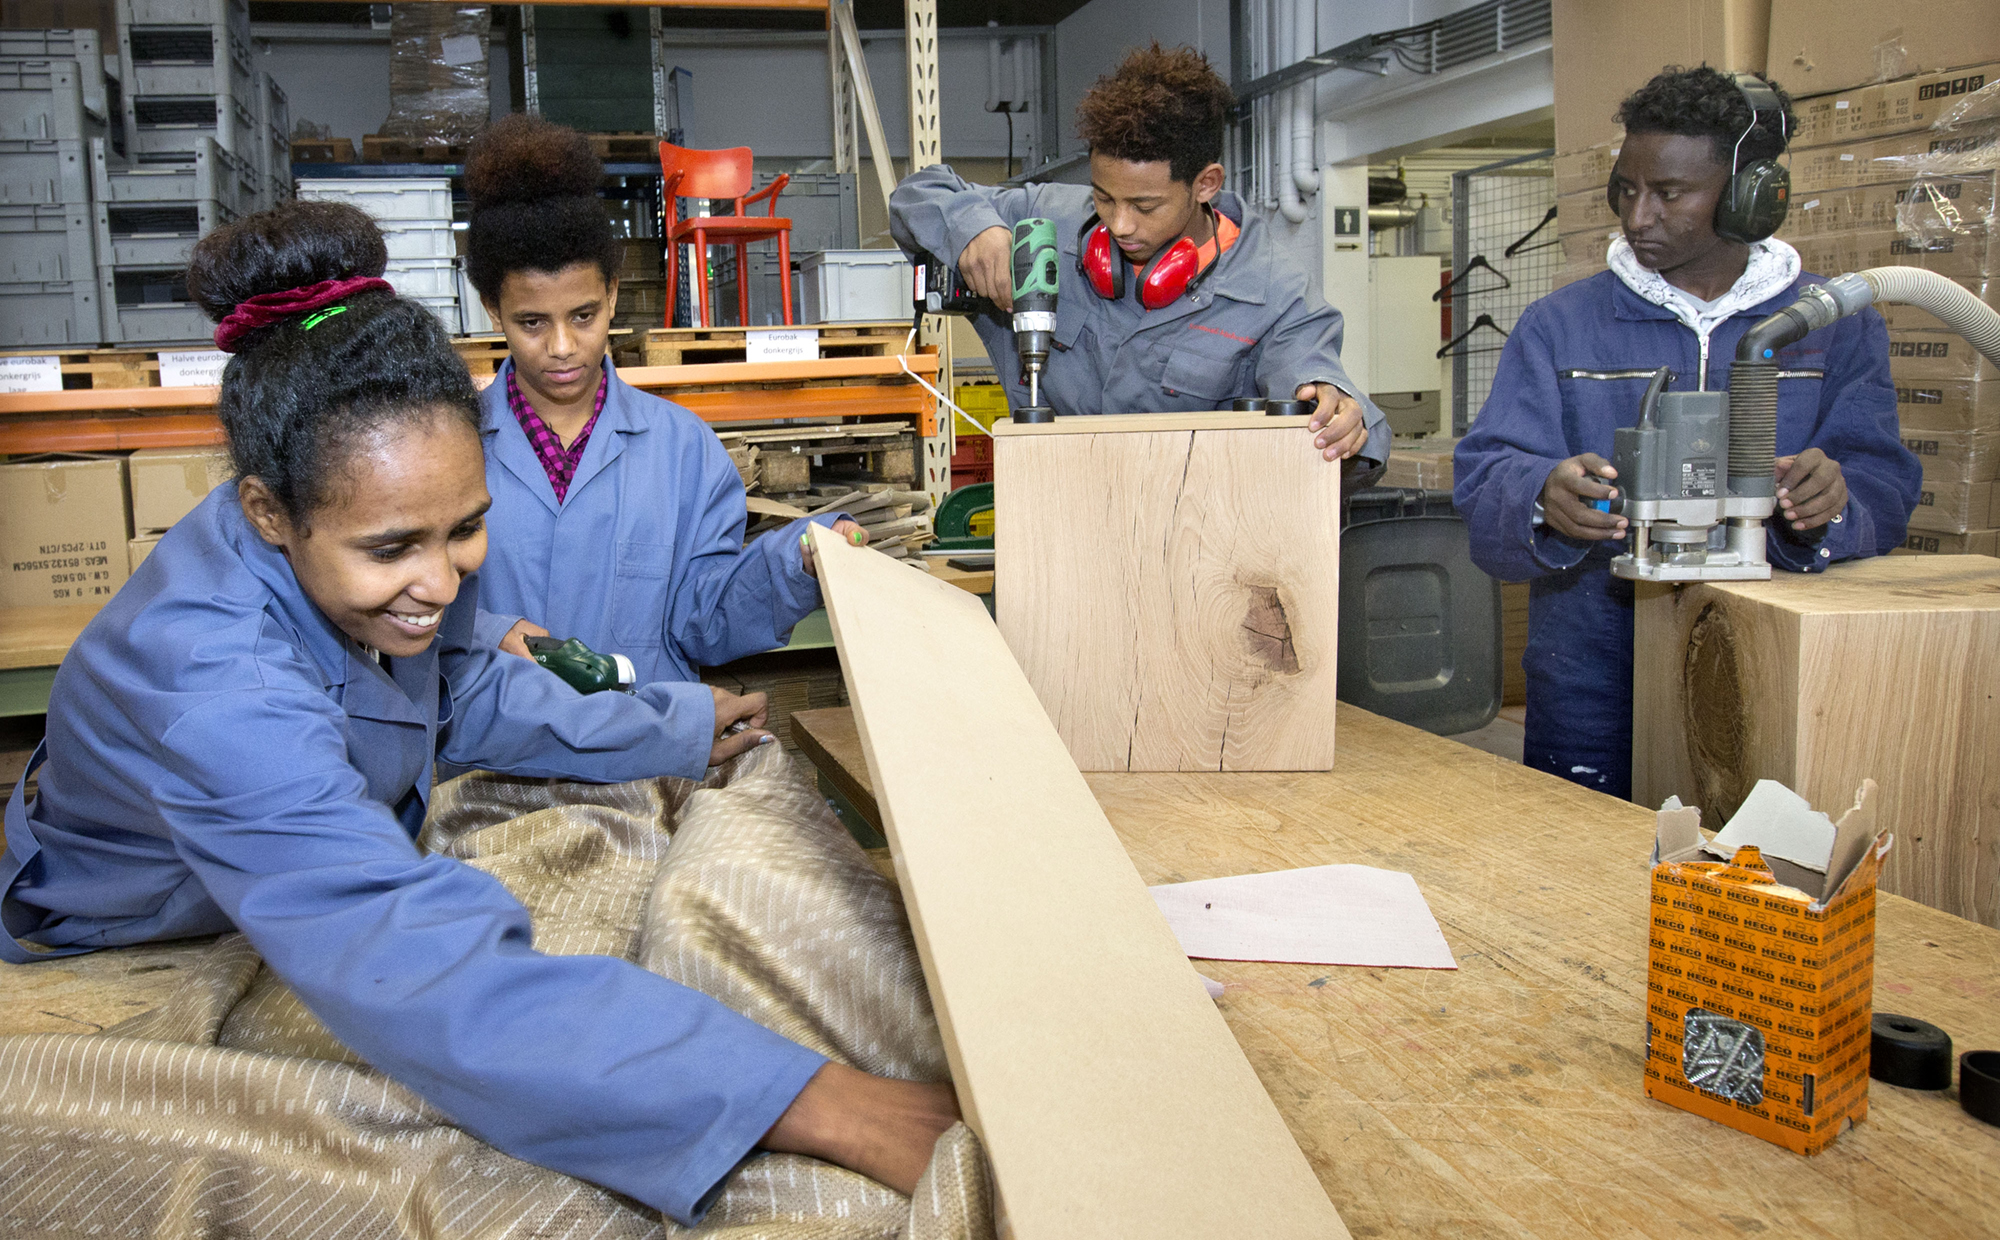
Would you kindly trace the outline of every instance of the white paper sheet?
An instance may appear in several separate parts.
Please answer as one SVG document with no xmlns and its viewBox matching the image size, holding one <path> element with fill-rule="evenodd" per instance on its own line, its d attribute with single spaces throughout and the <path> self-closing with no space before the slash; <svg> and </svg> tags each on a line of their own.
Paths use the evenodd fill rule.
<svg viewBox="0 0 2000 1240">
<path fill-rule="evenodd" d="M 1190 958 L 1388 967 L 1456 969 L 1456 962 L 1414 879 L 1408 874 L 1358 865 L 1332 865 L 1151 887 L 1152 894 Z"/>
</svg>

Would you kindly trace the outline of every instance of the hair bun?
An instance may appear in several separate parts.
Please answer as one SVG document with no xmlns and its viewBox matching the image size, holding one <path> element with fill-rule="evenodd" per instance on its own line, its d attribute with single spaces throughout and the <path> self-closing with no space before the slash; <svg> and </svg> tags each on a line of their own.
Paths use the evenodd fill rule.
<svg viewBox="0 0 2000 1240">
<path fill-rule="evenodd" d="M 509 202 L 528 202 L 557 197 L 595 197 L 603 177 L 602 165 L 582 133 L 535 116 L 512 113 L 488 126 L 472 143 L 463 178 L 473 211 Z"/>
<path fill-rule="evenodd" d="M 384 239 L 373 219 L 358 207 L 338 202 L 292 201 L 240 219 L 201 238 L 191 255 L 186 279 L 190 295 L 212 321 L 220 322 L 240 303 L 255 296 L 286 291 L 333 279 L 382 276 L 388 263 Z"/>
</svg>

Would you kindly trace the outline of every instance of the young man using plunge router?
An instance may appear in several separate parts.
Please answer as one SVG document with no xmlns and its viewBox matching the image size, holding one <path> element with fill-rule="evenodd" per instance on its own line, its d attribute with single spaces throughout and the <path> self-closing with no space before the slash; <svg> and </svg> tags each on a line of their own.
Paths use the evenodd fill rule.
<svg viewBox="0 0 2000 1240">
<path fill-rule="evenodd" d="M 1779 157 L 1792 127 L 1789 101 L 1775 83 L 1703 68 L 1664 71 L 1624 101 L 1617 116 L 1627 132 L 1606 192 L 1622 226 L 1607 255 L 1610 270 L 1561 289 L 1527 307 L 1505 344 L 1487 401 L 1456 451 L 1454 500 L 1470 531 L 1474 562 L 1503 581 L 1531 580 L 1524 763 L 1618 797 L 1629 797 L 1632 741 L 1633 585 L 1609 570 L 1627 535 L 1627 518 L 1608 510 L 1621 482 L 1611 464 L 1614 430 L 1637 424 L 1642 395 L 1656 367 L 1670 367 L 1672 391 L 1724 391 L 1738 342 L 1753 324 L 1795 301 L 1801 288 L 1824 280 L 1802 272 L 1798 251 L 1771 236 L 1783 221 L 1789 184 Z M 1766 524 L 1766 559 L 1781 570 L 1816 571 L 1841 560 L 1885 554 L 1900 544 L 1919 493 L 1922 468 L 1900 441 L 1883 319 L 1870 308 L 1778 350 L 1777 511 Z"/>
<path fill-rule="evenodd" d="M 1040 399 L 1061 415 L 1227 409 L 1239 397 L 1318 402 L 1309 427 L 1315 451 L 1363 479 L 1387 460 L 1390 434 L 1385 418 L 1345 373 L 1340 361 L 1342 316 L 1312 293 L 1298 262 L 1234 194 L 1223 190 L 1222 141 L 1233 98 L 1200 53 L 1155 45 L 1133 53 L 1085 96 L 1078 108 L 1080 134 L 1090 147 L 1091 187 L 1046 183 L 1019 188 L 974 187 L 941 164 L 903 180 L 891 199 L 891 231 L 902 248 L 955 263 L 965 284 L 1004 312 L 973 319 L 1016 409 L 1025 405 L 1025 390 L 1012 371 L 1012 224 L 1033 217 L 1053 220 L 1060 252 L 1058 304 Z"/>
</svg>

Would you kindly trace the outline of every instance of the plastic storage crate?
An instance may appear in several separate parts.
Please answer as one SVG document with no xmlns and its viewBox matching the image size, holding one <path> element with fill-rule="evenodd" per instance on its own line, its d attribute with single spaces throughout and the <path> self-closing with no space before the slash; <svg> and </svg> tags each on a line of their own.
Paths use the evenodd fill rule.
<svg viewBox="0 0 2000 1240">
<path fill-rule="evenodd" d="M 88 204 L 0 204 L 0 282 L 14 284 L 93 283 L 97 265 L 95 238 Z"/>
<path fill-rule="evenodd" d="M 291 197 L 290 119 L 287 96 L 268 72 L 258 71 L 255 97 L 258 131 L 254 160 L 263 183 L 263 206 Z"/>
<path fill-rule="evenodd" d="M 426 307 L 440 322 L 448 333 L 454 336 L 464 334 L 463 321 L 457 296 L 444 297 L 414 297 L 410 298 Z"/>
<path fill-rule="evenodd" d="M 451 258 L 456 255 L 456 242 L 450 224 L 430 222 L 404 223 L 393 222 L 379 222 L 391 262 L 409 259 L 426 259 Z"/>
<path fill-rule="evenodd" d="M 103 338 L 112 343 L 144 344 L 213 341 L 214 324 L 188 299 L 184 268 L 121 269 L 99 265 L 99 297 L 104 324 Z"/>
<path fill-rule="evenodd" d="M 261 204 L 258 178 L 247 162 L 220 148 L 213 140 L 204 138 L 195 145 L 192 163 L 154 164 L 125 167 L 111 160 L 101 139 L 90 142 L 93 195 L 97 204 L 218 202 L 236 214 L 249 213 Z"/>
<path fill-rule="evenodd" d="M 206 234 L 238 218 L 239 212 L 213 200 L 196 202 L 97 204 L 95 211 L 99 263 L 117 268 L 149 266 L 185 266 L 196 242 Z"/>
<path fill-rule="evenodd" d="M 193 25 L 216 24 L 225 25 L 247 37 L 249 32 L 249 0 L 118 0 L 117 17 L 120 27 L 138 25 Z"/>
<path fill-rule="evenodd" d="M 64 60 L 77 62 L 82 104 L 87 111 L 101 121 L 108 121 L 113 114 L 104 67 L 104 51 L 99 32 L 94 29 L 22 29 L 0 28 L 0 60 Z"/>
<path fill-rule="evenodd" d="M 128 149 L 139 162 L 182 162 L 191 159 L 202 137 L 212 139 L 225 150 L 235 153 L 247 149 L 255 129 L 254 114 L 247 99 L 232 95 L 199 95 L 191 96 L 127 96 L 126 103 Z"/>
<path fill-rule="evenodd" d="M 0 141 L 82 140 L 106 134 L 105 120 L 91 116 L 84 106 L 82 85 L 85 74 L 75 60 L 29 59 L 0 59 Z"/>
<path fill-rule="evenodd" d="M 800 323 L 908 319 L 911 315 L 912 262 L 898 249 L 821 251 L 804 255 L 800 263 L 802 297 L 797 308 Z"/>
<path fill-rule="evenodd" d="M 0 347 L 95 344 L 105 338 L 100 320 L 98 288 L 92 279 L 86 278 L 63 282 L 0 282 Z"/>
<path fill-rule="evenodd" d="M 391 179 L 301 178 L 295 184 L 296 196 L 301 199 L 348 202 L 360 207 L 380 222 L 428 222 L 449 225 L 452 218 L 450 183 L 447 179 Z"/>
<path fill-rule="evenodd" d="M 776 215 L 793 220 L 789 247 L 794 258 L 812 251 L 858 249 L 860 237 L 855 174 L 794 172 L 776 203 Z M 753 176 L 753 192 L 764 190 L 776 177 L 777 173 L 763 172 Z M 775 243 L 763 242 L 757 244 L 775 253 Z"/>
<path fill-rule="evenodd" d="M 205 26 L 147 26 L 121 30 L 121 77 L 126 93 L 133 96 L 231 95 L 250 99 L 255 88 L 254 63 L 247 41 L 234 33 Z"/>
<path fill-rule="evenodd" d="M 423 300 L 434 298 L 458 298 L 458 282 L 455 260 L 446 259 L 431 259 L 391 260 L 383 276 L 396 290 L 399 296 Z"/>
<path fill-rule="evenodd" d="M 86 204 L 92 199 L 88 149 L 83 141 L 68 139 L 43 140 L 0 140 L 0 204 Z"/>
<path fill-rule="evenodd" d="M 1338 699 L 1444 736 L 1481 728 L 1497 715 L 1502 696 L 1500 584 L 1472 563 L 1466 526 L 1451 506 L 1450 492 L 1395 488 L 1369 488 L 1354 493 L 1347 502 L 1347 523 L 1341 536 Z"/>
</svg>

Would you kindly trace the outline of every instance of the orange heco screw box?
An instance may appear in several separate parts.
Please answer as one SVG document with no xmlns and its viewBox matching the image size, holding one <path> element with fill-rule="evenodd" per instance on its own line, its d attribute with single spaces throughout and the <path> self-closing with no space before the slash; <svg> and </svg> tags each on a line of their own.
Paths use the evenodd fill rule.
<svg viewBox="0 0 2000 1240">
<path fill-rule="evenodd" d="M 1671 798 L 1659 813 L 1652 873 L 1645 1092 L 1648 1096 L 1804 1154 L 1816 1154 L 1867 1113 L 1876 881 L 1891 836 L 1874 831 L 1875 783 L 1865 780 L 1853 806 L 1835 824 L 1781 784 L 1761 780 L 1728 825 L 1710 842 L 1699 830 L 1699 812 Z"/>
</svg>

